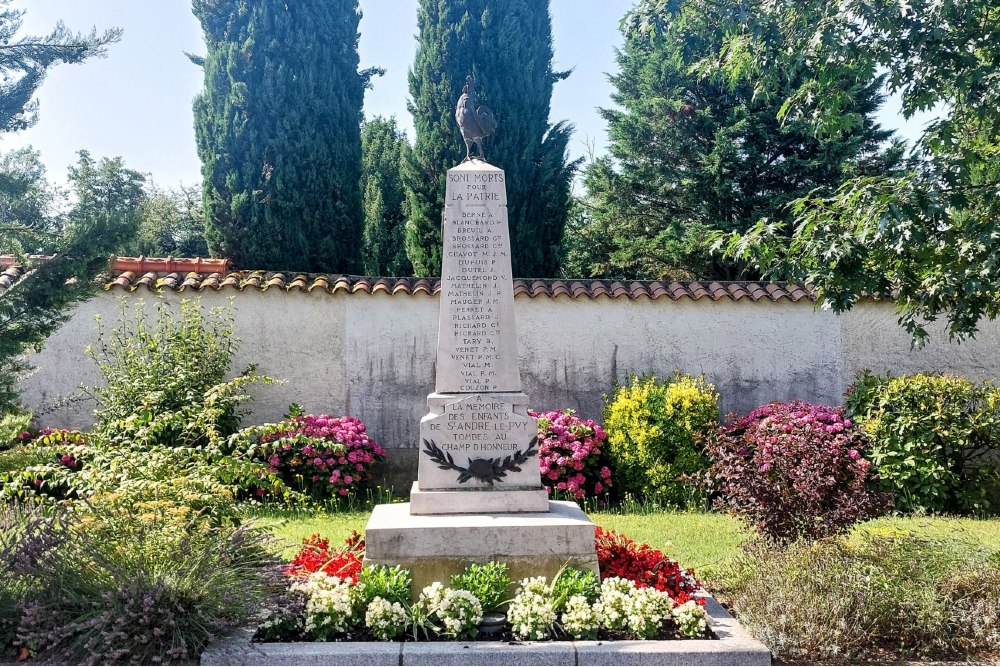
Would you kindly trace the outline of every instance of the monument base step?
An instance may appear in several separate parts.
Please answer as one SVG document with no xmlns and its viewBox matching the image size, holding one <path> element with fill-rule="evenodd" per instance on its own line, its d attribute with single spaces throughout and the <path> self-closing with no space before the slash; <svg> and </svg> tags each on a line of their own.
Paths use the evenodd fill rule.
<svg viewBox="0 0 1000 667">
<path fill-rule="evenodd" d="M 513 584 L 529 576 L 545 576 L 551 579 L 565 565 L 598 572 L 594 541 L 595 526 L 574 502 L 548 501 L 548 512 L 510 514 L 496 512 L 490 513 L 449 515 L 412 515 L 409 503 L 376 505 L 365 529 L 365 563 L 398 565 L 411 569 L 415 596 L 426 586 L 438 580 L 448 586 L 450 578 L 472 563 L 505 562 Z"/>
<path fill-rule="evenodd" d="M 421 490 L 418 481 L 414 481 L 411 488 L 410 499 L 410 513 L 414 515 L 495 514 L 543 513 L 549 511 L 549 499 L 545 489 L 509 490 L 486 491 L 477 489 L 459 490 Z"/>
</svg>

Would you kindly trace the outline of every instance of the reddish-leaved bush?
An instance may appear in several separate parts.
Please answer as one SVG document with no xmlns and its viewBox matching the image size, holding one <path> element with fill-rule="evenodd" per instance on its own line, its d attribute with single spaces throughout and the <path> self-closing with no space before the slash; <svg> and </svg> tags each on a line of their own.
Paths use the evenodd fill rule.
<svg viewBox="0 0 1000 667">
<path fill-rule="evenodd" d="M 285 574 L 292 577 L 305 577 L 321 570 L 329 576 L 333 576 L 356 583 L 362 568 L 365 545 L 363 537 L 354 530 L 345 540 L 345 546 L 331 551 L 329 540 L 315 534 L 303 540 L 303 546 L 284 569 Z"/>
<path fill-rule="evenodd" d="M 595 533 L 595 543 L 601 579 L 616 577 L 628 579 L 635 582 L 640 587 L 651 587 L 667 593 L 680 605 L 694 598 L 699 605 L 704 605 L 704 599 L 692 597 L 700 586 L 692 570 L 682 570 L 678 563 L 665 555 L 659 550 L 645 544 L 638 544 L 624 535 L 612 530 L 606 530 L 598 526 Z"/>
<path fill-rule="evenodd" d="M 539 462 L 543 483 L 550 495 L 567 497 L 575 500 L 606 495 L 612 485 L 610 468 L 602 451 L 607 437 L 603 428 L 592 420 L 584 420 L 578 417 L 571 410 L 542 412 L 529 411 L 529 415 L 538 419 Z"/>
<path fill-rule="evenodd" d="M 815 539 L 842 532 L 856 522 L 879 515 L 888 509 L 891 498 L 877 489 L 877 480 L 866 455 L 870 446 L 866 436 L 843 416 L 843 409 L 795 401 L 785 403 L 776 402 L 760 407 L 720 429 L 708 443 L 707 450 L 713 464 L 709 472 L 710 484 L 720 506 L 754 526 L 761 534 L 778 541 L 790 541 L 801 538 Z"/>
</svg>

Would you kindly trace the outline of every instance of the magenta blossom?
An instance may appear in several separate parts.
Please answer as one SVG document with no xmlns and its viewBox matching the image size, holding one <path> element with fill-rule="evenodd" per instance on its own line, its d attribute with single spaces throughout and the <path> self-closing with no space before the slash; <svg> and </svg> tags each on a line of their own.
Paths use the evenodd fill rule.
<svg viewBox="0 0 1000 667">
<path fill-rule="evenodd" d="M 612 485 L 610 469 L 604 463 L 603 450 L 606 434 L 601 426 L 590 420 L 583 420 L 570 411 L 557 411 L 541 412 L 529 411 L 529 415 L 538 419 L 538 439 L 540 472 L 550 495 L 557 492 L 577 500 L 589 496 L 600 496 Z"/>
</svg>

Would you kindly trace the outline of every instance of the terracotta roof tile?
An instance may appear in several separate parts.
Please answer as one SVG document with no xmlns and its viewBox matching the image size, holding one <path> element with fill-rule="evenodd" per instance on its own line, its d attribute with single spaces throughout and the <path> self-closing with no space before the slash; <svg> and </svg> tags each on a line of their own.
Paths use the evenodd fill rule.
<svg viewBox="0 0 1000 667">
<path fill-rule="evenodd" d="M 0 266 L 3 270 L 0 273 L 0 293 L 12 287 L 21 277 L 24 273 L 22 267 L 18 266 Z"/>
<path fill-rule="evenodd" d="M 268 290 L 310 292 L 318 290 L 331 294 L 382 293 L 393 295 L 432 295 L 440 292 L 440 280 L 436 278 L 365 277 L 341 275 L 253 271 L 229 271 L 221 260 L 157 258 L 114 258 L 112 277 L 105 287 L 109 290 L 119 289 L 133 291 L 141 287 L 151 290 L 197 291 L 234 289 L 264 291 Z M 793 284 L 720 281 L 709 282 L 515 279 L 513 283 L 515 295 L 529 298 L 565 296 L 572 299 L 625 298 L 633 300 L 643 297 L 655 300 L 662 298 L 699 300 L 706 297 L 712 300 L 788 301 L 817 300 L 813 288 Z M 0 255 L 0 294 L 8 289 L 24 275 L 24 269 L 17 265 L 14 257 Z"/>
<path fill-rule="evenodd" d="M 134 290 L 140 287 L 181 291 L 223 290 L 233 288 L 240 290 L 272 290 L 309 292 L 320 290 L 329 294 L 384 293 L 390 295 L 431 295 L 440 292 L 440 280 L 433 278 L 400 278 L 252 271 L 189 270 L 174 259 L 173 271 L 164 271 L 122 269 L 116 270 L 106 289 Z M 514 295 L 532 298 L 565 296 L 572 299 L 623 298 L 633 300 L 643 297 L 654 300 L 662 298 L 699 300 L 706 297 L 712 300 L 779 301 L 816 300 L 815 292 L 810 288 L 792 284 L 715 281 L 711 282 L 579 280 L 514 279 Z M 0 290 L 7 289 L 20 274 L 21 268 L 8 265 L 0 274 Z M 133 266 L 125 262 L 131 258 L 119 258 L 114 266 Z M 153 259 L 140 258 L 146 263 L 142 266 L 158 266 Z M 0 269 L 5 266 L 0 256 Z M 197 264 L 197 259 L 184 261 Z"/>
</svg>

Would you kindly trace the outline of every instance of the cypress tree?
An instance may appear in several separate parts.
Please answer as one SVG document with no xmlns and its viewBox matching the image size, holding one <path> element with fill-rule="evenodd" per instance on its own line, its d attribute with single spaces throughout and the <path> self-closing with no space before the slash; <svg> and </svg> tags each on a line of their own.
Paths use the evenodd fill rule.
<svg viewBox="0 0 1000 667">
<path fill-rule="evenodd" d="M 377 117 L 364 123 L 362 129 L 362 187 L 364 218 L 363 245 L 363 267 L 366 274 L 372 276 L 402 276 L 412 274 L 412 266 L 406 255 L 404 244 L 404 228 L 406 220 L 406 204 L 401 175 L 402 162 L 408 155 L 410 148 L 405 136 L 398 128 L 395 118 Z"/>
<path fill-rule="evenodd" d="M 495 134 L 484 141 L 488 162 L 505 169 L 514 275 L 526 277 L 555 276 L 570 197 L 571 181 L 578 163 L 567 161 L 567 146 L 573 128 L 567 122 L 548 123 L 553 84 L 569 75 L 552 69 L 553 48 L 548 0 L 420 0 L 418 15 L 418 47 L 409 82 L 416 137 L 414 149 L 403 173 L 411 215 L 406 228 L 406 249 L 417 275 L 436 275 L 440 272 L 441 228 L 446 170 L 463 160 L 466 151 L 453 115 L 466 77 L 471 73 L 476 79 L 479 104 L 490 107 L 500 124 Z"/>
<path fill-rule="evenodd" d="M 193 0 L 193 10 L 202 25 L 208 56 L 192 59 L 204 68 L 205 87 L 194 103 L 197 144 L 202 166 L 206 235 L 211 253 L 231 258 L 238 267 L 310 271 L 353 272 L 360 268 L 361 219 L 360 170 L 360 124 L 367 73 L 358 73 L 358 0 L 243 0 Z"/>
</svg>

